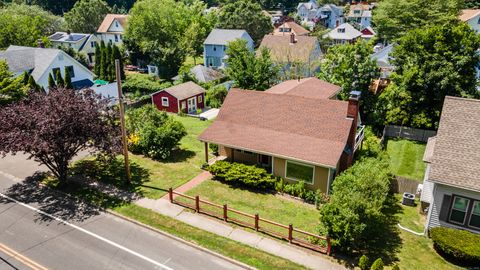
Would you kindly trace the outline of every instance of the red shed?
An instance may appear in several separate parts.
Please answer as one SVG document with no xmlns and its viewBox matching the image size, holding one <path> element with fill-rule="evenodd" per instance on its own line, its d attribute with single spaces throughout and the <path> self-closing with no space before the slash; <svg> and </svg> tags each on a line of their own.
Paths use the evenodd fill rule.
<svg viewBox="0 0 480 270">
<path fill-rule="evenodd" d="M 168 88 L 164 89 L 155 93 L 151 94 L 152 99 L 152 103 L 160 110 L 175 113 L 179 113 L 180 111 L 191 114 L 196 114 L 198 108 L 203 110 L 205 102 L 205 89 L 198 85 L 193 82 L 187 82 Z"/>
</svg>

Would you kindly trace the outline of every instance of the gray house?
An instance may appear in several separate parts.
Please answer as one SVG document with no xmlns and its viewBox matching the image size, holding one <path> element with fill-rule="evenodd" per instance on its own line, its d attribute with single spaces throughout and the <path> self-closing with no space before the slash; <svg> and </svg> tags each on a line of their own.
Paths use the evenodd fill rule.
<svg viewBox="0 0 480 270">
<path fill-rule="evenodd" d="M 250 36 L 245 30 L 227 29 L 213 29 L 210 33 L 207 38 L 204 42 L 204 66 L 214 68 L 225 68 L 225 61 L 227 57 L 226 52 L 227 47 L 229 42 L 233 41 L 237 39 L 245 39 L 247 42 L 249 48 L 253 51 L 254 45 L 253 39 Z"/>
<path fill-rule="evenodd" d="M 446 97 L 443 108 L 437 136 L 429 139 L 424 159 L 427 163 L 427 170 L 425 176 L 421 198 L 422 208 L 429 210 L 425 227 L 426 233 L 431 228 L 441 226 L 467 230 L 480 234 L 480 175 L 479 171 L 480 159 L 480 100 L 451 97 Z"/>
</svg>

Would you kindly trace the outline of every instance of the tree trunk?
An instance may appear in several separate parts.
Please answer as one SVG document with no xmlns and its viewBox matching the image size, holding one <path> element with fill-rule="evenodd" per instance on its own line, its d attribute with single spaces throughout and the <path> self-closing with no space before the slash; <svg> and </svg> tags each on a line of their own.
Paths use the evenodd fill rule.
<svg viewBox="0 0 480 270">
<path fill-rule="evenodd" d="M 68 162 L 61 162 L 63 163 L 58 165 L 57 171 L 59 183 L 60 186 L 64 186 L 67 184 L 68 176 Z"/>
</svg>

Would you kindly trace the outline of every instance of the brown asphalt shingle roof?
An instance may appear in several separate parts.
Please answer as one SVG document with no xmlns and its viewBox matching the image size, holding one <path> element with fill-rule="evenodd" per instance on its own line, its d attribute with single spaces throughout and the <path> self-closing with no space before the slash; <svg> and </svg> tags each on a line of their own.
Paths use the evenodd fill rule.
<svg viewBox="0 0 480 270">
<path fill-rule="evenodd" d="M 314 77 L 311 77 L 298 80 L 289 80 L 276 85 L 269 89 L 264 92 L 276 94 L 282 94 L 294 96 L 298 96 L 307 98 L 328 99 L 334 98 L 341 89 L 341 87 L 324 81 Z"/>
<path fill-rule="evenodd" d="M 205 92 L 204 88 L 198 85 L 193 82 L 189 81 L 189 82 L 182 83 L 162 90 L 155 93 L 151 94 L 152 96 L 164 91 L 170 94 L 179 100 L 183 100 L 200 94 Z"/>
<path fill-rule="evenodd" d="M 459 19 L 464 22 L 465 22 L 471 19 L 480 13 L 480 9 L 463 9 L 460 14 Z"/>
<path fill-rule="evenodd" d="M 120 14 L 107 14 L 101 24 L 97 30 L 98 33 L 106 33 L 110 32 L 108 30 L 115 19 L 117 19 L 122 27 L 125 28 L 126 22 L 128 18 L 128 15 Z"/>
<path fill-rule="evenodd" d="M 273 61 L 278 62 L 286 62 L 299 61 L 304 63 L 308 62 L 311 55 L 318 45 L 317 37 L 303 36 L 295 36 L 296 42 L 292 44 L 290 42 L 290 35 L 281 36 L 269 35 L 265 35 L 261 43 L 259 48 L 266 48 L 270 49 L 270 53 Z"/>
<path fill-rule="evenodd" d="M 274 29 L 274 35 L 287 36 L 291 35 L 290 34 L 290 33 L 294 33 L 295 35 L 300 36 L 308 35 L 310 32 L 300 25 L 293 21 L 287 21 L 289 22 L 285 22 Z M 290 28 L 292 32 L 288 33 L 289 32 L 280 32 L 280 28 Z"/>
<path fill-rule="evenodd" d="M 227 146 L 306 162 L 329 167 L 336 167 L 338 162 L 345 147 L 353 121 L 346 118 L 348 103 L 344 101 L 315 99 L 286 95 L 272 94 L 264 92 L 232 89 L 226 97 L 219 114 L 214 123 L 203 132 L 198 138 L 203 141 Z"/>
<path fill-rule="evenodd" d="M 441 118 L 434 148 L 429 179 L 430 181 L 472 190 L 480 191 L 480 175 L 479 171 L 480 161 L 480 100 L 451 97 L 447 96 L 444 103 Z"/>
</svg>

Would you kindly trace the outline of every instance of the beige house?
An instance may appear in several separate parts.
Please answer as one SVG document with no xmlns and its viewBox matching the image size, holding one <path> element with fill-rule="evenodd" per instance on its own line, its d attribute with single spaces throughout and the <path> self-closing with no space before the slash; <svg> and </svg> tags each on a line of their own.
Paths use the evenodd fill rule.
<svg viewBox="0 0 480 270">
<path fill-rule="evenodd" d="M 204 143 L 207 152 L 209 143 L 218 144 L 220 155 L 230 161 L 257 165 L 265 168 L 274 175 L 282 178 L 289 182 L 305 181 L 307 188 L 328 193 L 334 178 L 339 172 L 349 167 L 353 160 L 353 154 L 360 145 L 363 138 L 363 128 L 359 128 L 359 93 L 353 93 L 349 101 L 339 101 L 333 99 L 341 88 L 313 78 L 298 81 L 288 81 L 280 84 L 264 92 L 232 89 L 227 96 L 216 120 L 197 138 Z"/>
<path fill-rule="evenodd" d="M 304 36 L 298 36 L 292 33 L 288 35 L 266 35 L 263 39 L 259 47 L 259 52 L 262 48 L 266 48 L 270 50 L 272 61 L 281 68 L 281 76 L 284 80 L 299 78 L 310 77 L 319 71 L 319 68 L 322 54 L 319 42 L 316 37 Z"/>
<path fill-rule="evenodd" d="M 128 15 L 120 14 L 107 14 L 101 24 L 97 30 L 97 33 L 100 34 L 101 40 L 108 44 L 108 43 L 113 44 L 119 46 L 123 44 L 123 40 L 122 37 L 127 25 Z"/>
</svg>

